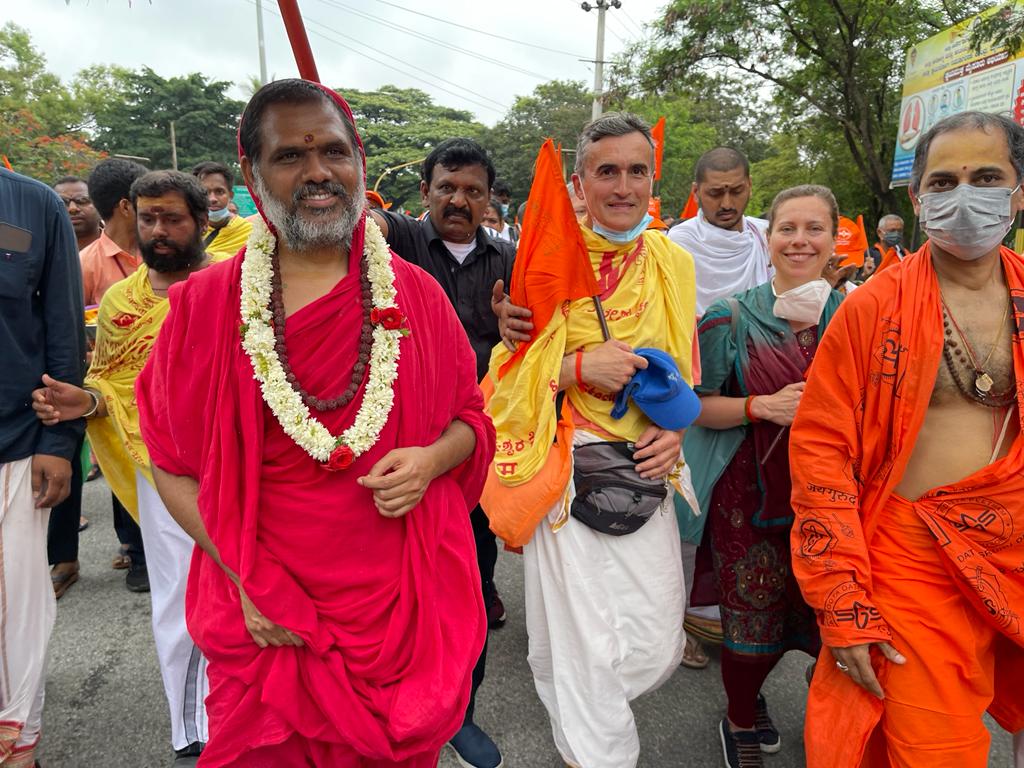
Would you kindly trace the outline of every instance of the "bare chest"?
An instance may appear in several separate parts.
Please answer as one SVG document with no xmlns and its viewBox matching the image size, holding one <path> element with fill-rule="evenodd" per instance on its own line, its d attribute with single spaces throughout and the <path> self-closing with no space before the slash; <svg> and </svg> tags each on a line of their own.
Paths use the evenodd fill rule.
<svg viewBox="0 0 1024 768">
<path fill-rule="evenodd" d="M 1013 365 L 1012 331 L 1008 300 L 1004 296 L 982 307 L 980 301 L 958 307 L 950 306 L 944 314 L 944 339 L 943 354 L 931 400 L 932 405 L 942 404 L 953 398 L 964 399 L 991 406 L 1011 396 L 1016 389 Z"/>
</svg>

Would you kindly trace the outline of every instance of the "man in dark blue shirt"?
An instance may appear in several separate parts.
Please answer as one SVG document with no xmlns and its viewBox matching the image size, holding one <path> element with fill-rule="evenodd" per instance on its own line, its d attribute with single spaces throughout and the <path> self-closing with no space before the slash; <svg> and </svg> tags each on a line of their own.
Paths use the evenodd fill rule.
<svg viewBox="0 0 1024 768">
<path fill-rule="evenodd" d="M 472 139 L 454 138 L 441 142 L 424 161 L 420 194 L 430 214 L 419 221 L 400 214 L 378 210 L 372 212 L 394 253 L 427 271 L 439 282 L 454 307 L 476 355 L 478 380 L 487 373 L 491 350 L 500 342 L 497 319 L 491 307 L 492 290 L 497 280 L 509 284 L 516 249 L 508 242 L 490 237 L 481 225 L 495 179 L 495 169 L 485 150 Z M 450 742 L 462 765 L 471 768 L 498 768 L 503 760 L 494 742 L 473 721 L 476 692 L 483 678 L 486 661 L 486 644 L 473 674 L 473 693 L 463 727 Z M 485 603 L 491 627 L 504 623 L 504 610 L 492 581 L 497 555 L 496 541 L 483 510 L 478 505 L 471 513 Z"/>
<path fill-rule="evenodd" d="M 0 387 L 0 592 L 5 609 L 0 615 L 0 644 L 6 651 L 0 658 L 0 673 L 5 683 L 0 701 L 0 722 L 13 727 L 0 731 L 0 755 L 10 755 L 30 766 L 40 733 L 44 686 L 46 648 L 55 617 L 55 600 L 47 562 L 47 525 L 50 508 L 68 495 L 75 448 L 85 428 L 82 419 L 44 428 L 31 408 L 31 394 L 45 373 L 81 385 L 84 371 L 85 347 L 83 294 L 75 233 L 62 200 L 48 186 L 0 168 L 0 359 L 3 365 Z"/>
</svg>

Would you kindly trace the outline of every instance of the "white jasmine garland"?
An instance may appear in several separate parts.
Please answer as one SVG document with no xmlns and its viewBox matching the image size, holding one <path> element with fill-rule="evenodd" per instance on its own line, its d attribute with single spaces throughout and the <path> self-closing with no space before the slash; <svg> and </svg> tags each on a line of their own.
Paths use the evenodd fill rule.
<svg viewBox="0 0 1024 768">
<path fill-rule="evenodd" d="M 270 308 L 273 267 L 272 259 L 277 240 L 261 218 L 253 226 L 241 267 L 241 293 L 242 347 L 251 360 L 255 378 L 260 384 L 264 400 L 288 436 L 315 460 L 326 463 L 337 448 L 345 446 L 357 457 L 369 450 L 376 443 L 393 407 L 401 339 L 408 331 L 401 329 L 388 330 L 379 324 L 373 326 L 368 378 L 361 404 L 352 425 L 339 436 L 333 436 L 326 427 L 311 415 L 301 396 L 286 379 L 286 375 L 275 348 L 275 339 Z M 380 310 L 397 308 L 391 254 L 378 225 L 367 215 L 365 222 L 364 256 L 367 260 L 367 273 L 372 292 L 373 309 Z"/>
</svg>

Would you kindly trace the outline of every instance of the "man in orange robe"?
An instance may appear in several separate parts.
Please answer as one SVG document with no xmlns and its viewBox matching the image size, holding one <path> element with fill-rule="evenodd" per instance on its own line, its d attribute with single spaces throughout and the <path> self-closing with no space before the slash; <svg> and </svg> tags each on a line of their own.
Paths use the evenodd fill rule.
<svg viewBox="0 0 1024 768">
<path fill-rule="evenodd" d="M 1019 185 L 1024 171 L 1024 129 L 1001 117 L 968 111 L 936 124 L 917 146 L 910 192 L 929 240 L 920 251 L 876 277 L 846 299 L 822 340 L 791 435 L 794 569 L 808 603 L 816 610 L 824 644 L 809 694 L 804 738 L 809 768 L 897 766 L 980 768 L 987 766 L 990 737 L 981 717 L 986 710 L 1008 731 L 1024 729 L 1024 632 L 1024 449 L 1019 402 L 1024 395 L 1024 260 L 999 244 L 1024 201 Z"/>
</svg>

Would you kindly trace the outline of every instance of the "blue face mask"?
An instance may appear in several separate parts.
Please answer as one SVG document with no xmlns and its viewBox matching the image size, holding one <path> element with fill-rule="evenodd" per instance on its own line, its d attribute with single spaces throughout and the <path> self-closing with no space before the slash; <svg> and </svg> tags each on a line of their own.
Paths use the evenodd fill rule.
<svg viewBox="0 0 1024 768">
<path fill-rule="evenodd" d="M 629 243 L 639 237 L 653 220 L 653 217 L 648 213 L 646 213 L 639 223 L 629 230 L 625 231 L 617 231 L 608 229 L 604 227 L 595 220 L 592 220 L 591 229 L 596 233 L 612 243 L 621 244 Z"/>
<path fill-rule="evenodd" d="M 507 217 L 509 210 L 509 204 L 505 203 L 500 204 L 502 217 Z"/>
<path fill-rule="evenodd" d="M 208 210 L 208 219 L 212 222 L 219 222 L 227 220 L 231 215 L 230 211 L 227 207 L 217 210 Z"/>
</svg>

